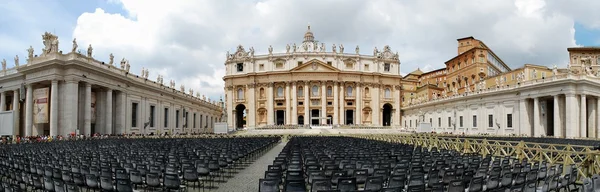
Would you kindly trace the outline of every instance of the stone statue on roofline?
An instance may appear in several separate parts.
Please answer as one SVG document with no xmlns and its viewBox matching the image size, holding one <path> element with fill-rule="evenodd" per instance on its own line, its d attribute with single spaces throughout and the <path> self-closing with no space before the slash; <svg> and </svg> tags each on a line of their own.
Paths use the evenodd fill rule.
<svg viewBox="0 0 600 192">
<path fill-rule="evenodd" d="M 180 91 L 183 92 L 185 92 L 185 86 L 182 84 L 180 87 Z"/>
<path fill-rule="evenodd" d="M 378 47 L 375 47 L 373 52 L 373 56 L 377 56 L 379 52 L 377 48 Z"/>
<path fill-rule="evenodd" d="M 189 95 L 193 95 L 194 91 L 194 90 L 190 88 L 189 91 Z"/>
<path fill-rule="evenodd" d="M 110 52 L 109 59 L 109 65 L 113 65 L 114 59 L 114 55 L 111 53 Z"/>
<path fill-rule="evenodd" d="M 343 44 L 340 44 L 339 49 L 340 47 L 340 53 L 343 53 L 344 52 L 344 48 Z"/>
<path fill-rule="evenodd" d="M 318 43 L 317 42 L 313 42 L 313 52 L 317 52 L 318 48 Z"/>
<path fill-rule="evenodd" d="M 87 51 L 87 57 L 92 58 L 93 49 L 91 44 L 89 44 Z"/>
<path fill-rule="evenodd" d="M 337 52 L 337 49 L 335 44 L 333 44 L 332 47 L 332 52 L 335 53 Z"/>
<path fill-rule="evenodd" d="M 77 51 L 78 45 L 75 37 L 72 42 L 73 43 L 71 52 L 73 52 L 73 53 Z"/>
<path fill-rule="evenodd" d="M 198 92 L 196 92 L 196 97 L 199 98 L 200 98 L 200 93 Z"/>
<path fill-rule="evenodd" d="M 294 42 L 293 47 L 293 52 L 295 53 L 297 50 L 297 46 Z"/>
<path fill-rule="evenodd" d="M 255 51 L 253 47 L 250 47 L 249 51 L 250 57 L 254 57 L 254 55 Z"/>
<path fill-rule="evenodd" d="M 126 72 L 129 72 L 130 70 L 130 65 L 129 60 L 126 60 L 125 67 Z"/>
<path fill-rule="evenodd" d="M 359 46 L 357 45 L 355 49 L 355 52 L 358 56 L 359 52 Z"/>
<path fill-rule="evenodd" d="M 6 60 L 4 58 L 1 63 L 2 66 L 2 70 L 5 71 L 7 66 Z"/>
<path fill-rule="evenodd" d="M 289 53 L 290 51 L 290 45 L 288 44 L 286 44 L 286 53 Z"/>
<path fill-rule="evenodd" d="M 34 50 L 32 46 L 30 45 L 31 46 L 27 49 L 28 53 L 28 60 L 32 60 L 34 56 Z"/>
<path fill-rule="evenodd" d="M 270 44 L 268 50 L 270 55 L 271 53 L 272 55 L 273 49 L 272 44 L 271 46 Z"/>
<path fill-rule="evenodd" d="M 19 67 L 19 57 L 17 54 L 14 59 L 15 65 L 15 67 Z"/>
</svg>

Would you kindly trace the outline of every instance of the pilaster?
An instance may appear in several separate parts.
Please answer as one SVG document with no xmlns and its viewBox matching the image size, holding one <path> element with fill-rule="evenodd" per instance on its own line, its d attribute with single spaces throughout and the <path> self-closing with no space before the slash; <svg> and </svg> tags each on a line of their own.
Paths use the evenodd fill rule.
<svg viewBox="0 0 600 192">
<path fill-rule="evenodd" d="M 112 100 L 113 93 L 112 89 L 108 89 L 106 92 L 106 108 L 105 113 L 106 111 L 106 119 L 105 117 L 106 124 L 105 122 L 106 129 L 106 133 L 108 134 L 112 134 L 114 133 L 113 128 L 113 123 L 112 119 L 113 115 L 112 108 L 113 110 L 113 98 Z M 156 116 L 156 111 L 153 112 L 155 113 L 154 115 Z"/>
<path fill-rule="evenodd" d="M 579 114 L 580 120 L 580 125 L 579 130 L 580 128 L 580 133 L 579 137 L 586 138 L 588 137 L 587 132 L 587 106 L 586 95 L 582 94 L 579 96 L 581 97 L 580 102 L 580 110 Z"/>
<path fill-rule="evenodd" d="M 564 136 L 562 132 L 562 124 L 560 116 L 560 111 L 561 111 L 559 103 L 560 102 L 560 98 L 559 95 L 554 95 L 553 104 L 553 110 L 554 132 L 554 136 L 560 138 L 564 138 Z"/>
<path fill-rule="evenodd" d="M 3 91 L 1 92 L 0 93 L 0 112 L 2 112 L 6 110 L 6 93 L 7 92 Z"/>
<path fill-rule="evenodd" d="M 284 124 L 287 125 L 291 124 L 291 106 L 292 104 L 291 99 L 290 86 L 290 82 L 286 83 L 284 96 L 285 96 L 286 107 L 285 116 L 285 120 Z"/>
<path fill-rule="evenodd" d="M 256 112 L 257 114 L 256 106 L 256 102 L 255 104 L 256 98 L 256 84 L 252 83 L 248 85 L 247 84 L 248 90 L 248 102 L 247 110 L 248 108 L 248 113 L 246 113 L 247 117 L 247 127 L 253 128 L 256 127 Z"/>
<path fill-rule="evenodd" d="M 91 91 L 91 84 L 86 82 L 85 85 L 85 91 L 84 96 L 85 100 L 84 105 L 84 133 L 88 135 L 94 134 L 95 133 L 91 133 L 91 101 L 92 103 L 91 96 L 92 92 Z M 71 87 L 75 85 L 73 85 L 68 86 Z"/>
<path fill-rule="evenodd" d="M 272 82 L 268 84 L 267 95 L 267 125 L 274 125 L 274 105 L 273 101 L 274 103 L 273 97 L 274 99 L 273 88 L 273 84 Z"/>
<path fill-rule="evenodd" d="M 308 81 L 305 81 L 305 85 L 303 90 L 304 92 L 304 125 L 306 125 L 310 126 L 310 116 L 311 116 L 309 112 L 310 112 L 310 94 L 309 96 L 310 85 Z"/>
<path fill-rule="evenodd" d="M 340 115 L 339 110 L 339 97 L 338 86 L 338 82 L 334 82 L 332 93 L 333 92 L 333 113 L 332 125 L 339 125 L 339 118 L 338 116 Z"/>
<path fill-rule="evenodd" d="M 340 82 L 340 89 L 338 90 L 340 94 L 339 95 L 339 123 L 340 125 L 344 125 L 346 124 L 345 117 L 346 117 L 345 106 L 346 105 L 345 98 L 346 93 L 345 92 L 346 88 L 344 82 Z"/>
<path fill-rule="evenodd" d="M 327 117 L 327 113 L 326 106 L 327 108 L 326 90 L 327 88 L 326 83 L 327 82 L 323 81 L 321 83 L 321 110 L 320 117 L 323 118 Z M 320 120 L 321 124 L 327 124 L 327 119 L 322 119 Z"/>
<path fill-rule="evenodd" d="M 356 122 L 353 124 L 361 125 L 363 124 L 362 117 L 362 103 L 363 105 L 362 96 L 362 85 L 359 81 L 356 85 L 356 92 L 355 101 L 356 105 L 355 118 L 357 119 L 353 120 Z"/>
<path fill-rule="evenodd" d="M 52 80 L 51 85 L 51 90 L 50 88 L 51 93 L 50 100 L 50 136 L 57 136 L 58 134 L 58 107 L 58 81 L 56 80 Z"/>
<path fill-rule="evenodd" d="M 297 111 L 298 113 L 297 105 L 298 107 L 297 94 L 297 86 L 296 82 L 292 82 L 291 101 L 292 99 L 291 110 L 291 124 L 294 125 L 298 125 L 298 116 Z"/>
</svg>

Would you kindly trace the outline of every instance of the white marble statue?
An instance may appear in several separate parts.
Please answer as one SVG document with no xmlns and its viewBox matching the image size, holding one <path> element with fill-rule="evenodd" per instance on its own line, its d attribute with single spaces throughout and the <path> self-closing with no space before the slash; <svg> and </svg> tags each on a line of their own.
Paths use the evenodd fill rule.
<svg viewBox="0 0 600 192">
<path fill-rule="evenodd" d="M 125 64 L 125 68 L 126 72 L 129 72 L 130 70 L 130 64 L 128 59 Z"/>
<path fill-rule="evenodd" d="M 160 83 L 161 75 L 158 75 L 157 78 L 156 82 L 159 83 Z"/>
<path fill-rule="evenodd" d="M 335 53 L 338 51 L 335 49 L 337 49 L 335 44 L 333 44 L 332 47 L 332 52 Z"/>
<path fill-rule="evenodd" d="M 273 50 L 272 44 L 271 46 L 270 44 L 268 50 L 269 54 L 272 54 Z"/>
<path fill-rule="evenodd" d="M 537 79 L 537 70 L 535 69 L 533 69 L 533 79 Z"/>
<path fill-rule="evenodd" d="M 87 55 L 90 59 L 92 57 L 93 49 L 91 44 L 89 44 L 87 51 Z"/>
<path fill-rule="evenodd" d="M 78 47 L 78 45 L 75 37 L 72 42 L 73 43 L 71 52 L 76 52 L 76 51 Z"/>
<path fill-rule="evenodd" d="M 375 47 L 373 52 L 373 56 L 377 56 L 379 52 L 377 48 L 378 47 Z"/>
<path fill-rule="evenodd" d="M 140 76 L 143 77 L 145 76 L 145 69 L 143 66 L 141 72 Z"/>
<path fill-rule="evenodd" d="M 254 53 L 255 51 L 253 47 L 250 47 L 249 52 L 250 56 L 253 57 L 254 57 Z"/>
<path fill-rule="evenodd" d="M 319 52 L 325 52 L 325 45 L 326 44 L 322 43 L 321 44 L 319 47 Z"/>
<path fill-rule="evenodd" d="M 15 67 L 19 67 L 19 57 L 17 54 L 14 59 Z"/>
<path fill-rule="evenodd" d="M 33 59 L 34 55 L 34 50 L 32 46 L 31 46 L 27 49 L 28 53 L 28 60 L 29 60 Z"/>
<path fill-rule="evenodd" d="M 288 44 L 286 44 L 286 53 L 289 53 L 290 51 L 290 45 Z"/>
<path fill-rule="evenodd" d="M 147 79 L 149 76 L 149 69 L 146 69 L 145 72 L 145 78 Z"/>
<path fill-rule="evenodd" d="M 6 60 L 4 58 L 1 63 L 2 66 L 2 70 L 5 71 L 7 66 Z"/>
<path fill-rule="evenodd" d="M 307 44 L 303 44 L 303 48 L 306 53 L 308 50 L 308 45 Z"/>
<path fill-rule="evenodd" d="M 500 82 L 498 81 L 500 81 L 499 77 L 497 77 L 495 78 L 496 86 L 499 87 L 500 86 Z"/>
<path fill-rule="evenodd" d="M 555 76 L 558 74 L 558 69 L 556 63 L 553 67 L 552 72 L 554 77 Z"/>
<path fill-rule="evenodd" d="M 294 42 L 293 47 L 293 52 L 295 53 L 297 50 L 297 46 Z"/>
<path fill-rule="evenodd" d="M 180 91 L 183 92 L 185 92 L 185 86 L 182 84 L 180 87 Z"/>
<path fill-rule="evenodd" d="M 355 49 L 355 53 L 358 54 L 359 54 L 359 46 L 357 45 Z"/>
<path fill-rule="evenodd" d="M 57 36 L 52 42 L 51 45 L 51 51 L 54 52 L 58 52 L 59 41 Z"/>
<path fill-rule="evenodd" d="M 206 101 L 206 96 L 204 95 L 202 95 L 202 100 Z"/>
<path fill-rule="evenodd" d="M 121 62 L 120 60 L 120 66 L 123 71 L 125 68 L 126 61 L 125 58 L 122 58 Z"/>
<path fill-rule="evenodd" d="M 111 52 L 109 55 L 109 65 L 113 65 L 114 60 L 114 56 Z"/>
<path fill-rule="evenodd" d="M 339 49 L 340 47 L 340 53 L 343 53 L 344 52 L 344 48 L 343 44 L 340 44 Z"/>
<path fill-rule="evenodd" d="M 318 44 L 319 43 L 315 42 L 313 44 L 313 52 L 317 52 L 318 48 Z"/>
<path fill-rule="evenodd" d="M 193 89 L 190 88 L 189 91 L 189 95 L 193 95 L 194 92 Z"/>
<path fill-rule="evenodd" d="M 197 91 L 195 97 L 198 98 L 200 98 L 200 93 L 198 92 Z"/>
</svg>

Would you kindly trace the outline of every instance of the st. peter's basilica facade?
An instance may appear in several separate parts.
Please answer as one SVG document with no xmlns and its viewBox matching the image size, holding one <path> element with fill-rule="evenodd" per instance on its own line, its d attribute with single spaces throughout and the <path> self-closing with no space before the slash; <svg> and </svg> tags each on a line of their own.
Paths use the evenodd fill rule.
<svg viewBox="0 0 600 192">
<path fill-rule="evenodd" d="M 309 26 L 302 43 L 286 45 L 285 53 L 274 53 L 272 47 L 268 47 L 268 55 L 254 55 L 254 47 L 247 50 L 240 44 L 234 54 L 228 54 L 225 63 L 226 69 L 225 81 L 227 117 L 229 126 L 255 128 L 280 125 L 297 126 L 315 125 L 324 126 L 352 125 L 385 126 L 400 126 L 400 109 L 401 87 L 400 62 L 397 52 L 393 52 L 390 47 L 386 45 L 380 50 L 374 47 L 372 54 L 367 55 L 363 54 L 358 46 L 345 51 L 343 45 L 326 45 L 315 40 Z"/>
</svg>

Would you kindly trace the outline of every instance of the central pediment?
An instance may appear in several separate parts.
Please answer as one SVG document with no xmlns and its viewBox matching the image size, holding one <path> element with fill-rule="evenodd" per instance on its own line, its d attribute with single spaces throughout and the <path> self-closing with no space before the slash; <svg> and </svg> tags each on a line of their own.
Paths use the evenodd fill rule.
<svg viewBox="0 0 600 192">
<path fill-rule="evenodd" d="M 340 70 L 323 62 L 316 59 L 313 59 L 298 66 L 290 70 L 290 72 L 340 72 Z"/>
</svg>

